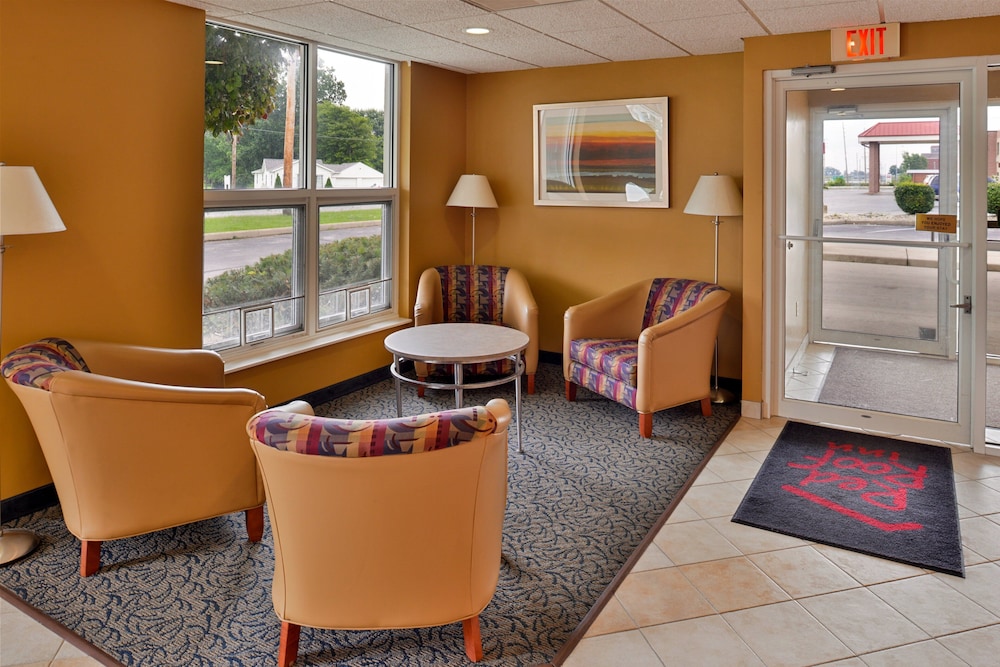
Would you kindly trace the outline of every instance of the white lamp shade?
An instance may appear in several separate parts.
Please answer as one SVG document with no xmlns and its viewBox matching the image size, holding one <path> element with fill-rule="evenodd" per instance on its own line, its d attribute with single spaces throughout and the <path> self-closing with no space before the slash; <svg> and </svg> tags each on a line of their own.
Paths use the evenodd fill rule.
<svg viewBox="0 0 1000 667">
<path fill-rule="evenodd" d="M 56 232 L 66 229 L 60 217 L 33 167 L 27 166 L 11 166 L 1 165 L 0 170 L 0 236 Z"/>
<path fill-rule="evenodd" d="M 484 175 L 467 174 L 461 176 L 447 202 L 447 206 L 456 206 L 476 208 L 497 208 L 498 206 L 487 179 Z"/>
<path fill-rule="evenodd" d="M 732 176 L 715 174 L 701 176 L 684 210 L 685 213 L 712 216 L 731 216 L 742 215 L 742 197 L 735 180 Z"/>
</svg>

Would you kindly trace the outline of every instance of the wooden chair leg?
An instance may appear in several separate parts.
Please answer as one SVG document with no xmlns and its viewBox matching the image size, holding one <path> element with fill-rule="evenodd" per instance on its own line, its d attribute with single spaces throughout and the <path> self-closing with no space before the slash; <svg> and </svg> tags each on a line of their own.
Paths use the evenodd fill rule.
<svg viewBox="0 0 1000 667">
<path fill-rule="evenodd" d="M 527 373 L 527 394 L 535 394 L 535 373 Z"/>
<path fill-rule="evenodd" d="M 569 402 L 572 402 L 576 400 L 576 392 L 577 388 L 575 384 L 568 380 L 566 380 L 565 385 L 565 391 L 566 397 Z"/>
<path fill-rule="evenodd" d="M 93 575 L 100 567 L 101 555 L 100 551 L 102 542 L 93 540 L 81 540 L 81 564 L 80 573 L 82 577 L 87 577 Z"/>
<path fill-rule="evenodd" d="M 481 660 L 483 656 L 479 619 L 478 615 L 462 621 L 465 650 L 466 654 L 470 661 L 477 662 Z"/>
<path fill-rule="evenodd" d="M 249 541 L 254 542 L 258 542 L 262 539 L 264 527 L 263 506 L 259 506 L 245 511 L 245 516 L 247 532 Z"/>
<path fill-rule="evenodd" d="M 710 396 L 705 398 L 701 399 L 701 411 L 703 416 L 708 417 L 712 416 L 712 405 Z"/>
<path fill-rule="evenodd" d="M 297 657 L 300 632 L 301 626 L 287 622 L 282 622 L 280 637 L 278 659 L 278 667 L 290 667 L 295 661 Z"/>
<path fill-rule="evenodd" d="M 417 393 L 418 397 L 423 398 L 425 394 L 425 387 L 421 384 L 417 384 Z M 418 382 L 426 382 L 426 377 L 417 376 Z"/>
<path fill-rule="evenodd" d="M 653 413 L 639 413 L 639 428 L 641 437 L 646 438 L 651 438 L 652 434 L 653 417 Z"/>
</svg>

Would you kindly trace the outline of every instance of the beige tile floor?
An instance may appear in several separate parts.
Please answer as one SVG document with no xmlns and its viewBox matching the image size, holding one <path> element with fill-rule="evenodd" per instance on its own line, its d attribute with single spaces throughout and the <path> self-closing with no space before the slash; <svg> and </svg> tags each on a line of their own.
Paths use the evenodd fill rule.
<svg viewBox="0 0 1000 667">
<path fill-rule="evenodd" d="M 1000 458 L 954 449 L 953 458 L 966 569 L 963 579 L 732 523 L 730 519 L 782 427 L 783 420 L 742 420 L 729 435 L 565 663 L 565 667 L 786 666 L 806 665 L 939 667 L 967 665 L 997 667 L 1000 663 Z"/>
<path fill-rule="evenodd" d="M 967 577 L 962 579 L 732 523 L 730 519 L 783 424 L 783 420 L 740 420 L 566 662 L 564 667 L 797 666 L 828 664 L 840 667 L 1000 666 L 1000 459 L 957 450 L 953 455 Z M 98 664 L 10 605 L 0 601 L 0 667 L 90 667 Z"/>
</svg>

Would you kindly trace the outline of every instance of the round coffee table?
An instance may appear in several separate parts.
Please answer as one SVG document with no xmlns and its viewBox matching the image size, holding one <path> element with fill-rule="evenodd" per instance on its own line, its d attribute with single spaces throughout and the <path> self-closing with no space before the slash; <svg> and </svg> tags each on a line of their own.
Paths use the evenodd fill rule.
<svg viewBox="0 0 1000 667">
<path fill-rule="evenodd" d="M 397 416 L 402 416 L 401 384 L 405 382 L 429 388 L 454 390 L 457 408 L 463 407 L 463 390 L 496 386 L 513 381 L 515 385 L 515 418 L 519 453 L 523 453 L 521 438 L 520 411 L 521 376 L 524 371 L 523 353 L 529 342 L 528 336 L 519 330 L 499 325 L 468 323 L 438 323 L 400 330 L 387 336 L 384 342 L 386 349 L 394 355 L 389 369 L 396 382 Z M 427 381 L 404 375 L 401 370 L 401 362 L 406 360 L 453 365 L 455 381 L 448 383 Z M 463 364 L 494 361 L 510 358 L 514 367 L 510 374 L 482 381 L 464 382 Z"/>
</svg>

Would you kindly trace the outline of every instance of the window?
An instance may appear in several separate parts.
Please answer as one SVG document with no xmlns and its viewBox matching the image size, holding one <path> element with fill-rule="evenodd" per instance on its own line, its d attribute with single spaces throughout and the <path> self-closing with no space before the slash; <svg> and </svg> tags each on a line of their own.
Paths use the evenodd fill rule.
<svg viewBox="0 0 1000 667">
<path fill-rule="evenodd" d="M 273 358 L 284 350 L 299 351 L 394 319 L 394 244 L 398 197 L 395 181 L 393 96 L 395 65 L 342 53 L 323 47 L 211 23 L 206 25 L 206 67 L 204 181 L 203 347 L 221 351 L 230 359 Z"/>
</svg>

